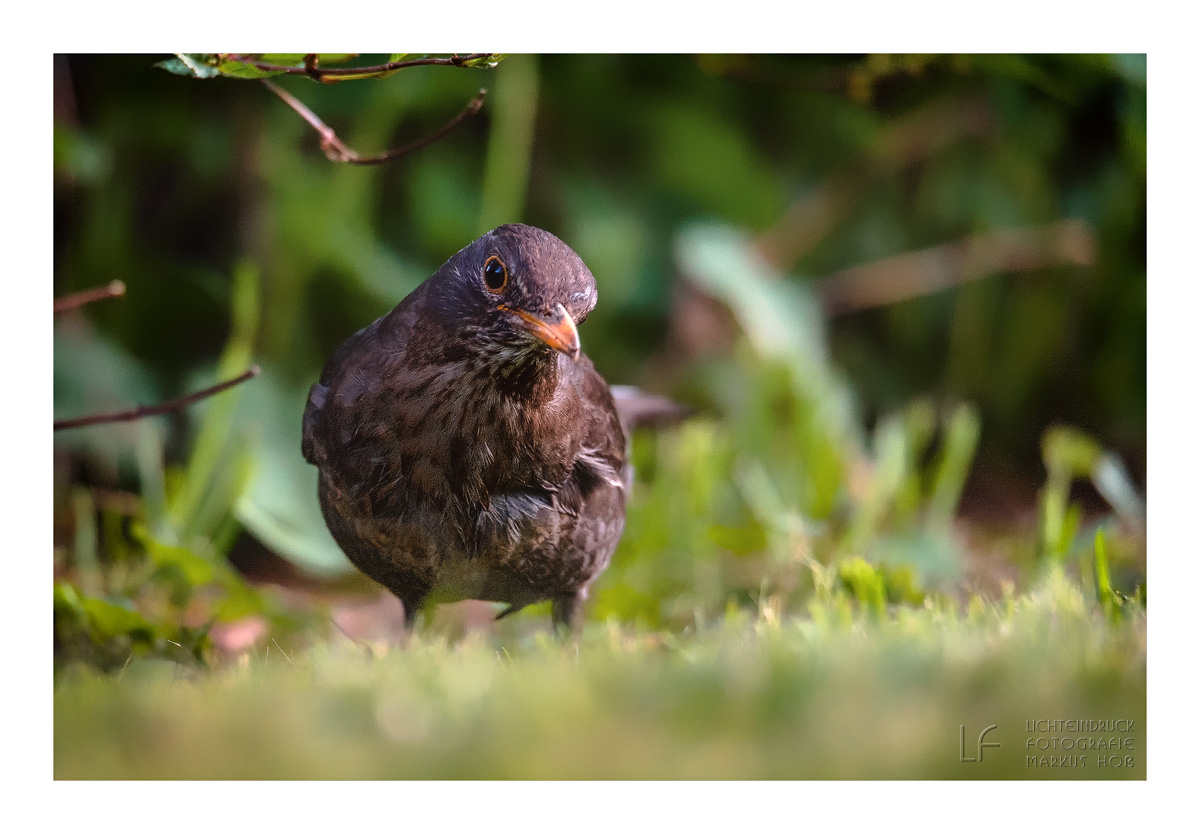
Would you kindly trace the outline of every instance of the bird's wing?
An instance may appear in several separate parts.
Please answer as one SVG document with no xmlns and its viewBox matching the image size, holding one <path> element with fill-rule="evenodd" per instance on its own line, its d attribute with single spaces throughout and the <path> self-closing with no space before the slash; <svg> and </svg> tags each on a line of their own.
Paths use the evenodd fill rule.
<svg viewBox="0 0 1200 834">
<path fill-rule="evenodd" d="M 571 477 L 576 480 L 584 497 L 601 482 L 608 482 L 623 489 L 626 488 L 626 441 L 625 432 L 609 387 L 587 357 L 582 357 L 577 365 L 577 383 L 585 405 L 584 413 L 583 440 Z"/>
<path fill-rule="evenodd" d="M 331 401 L 336 401 L 341 412 L 362 394 L 379 375 L 379 366 L 403 353 L 414 324 L 423 294 L 422 287 L 408 296 L 389 313 L 347 338 L 334 352 L 324 367 L 319 381 L 311 387 L 303 418 L 302 451 L 307 462 L 317 465 L 324 461 L 325 416 L 329 413 Z"/>
</svg>

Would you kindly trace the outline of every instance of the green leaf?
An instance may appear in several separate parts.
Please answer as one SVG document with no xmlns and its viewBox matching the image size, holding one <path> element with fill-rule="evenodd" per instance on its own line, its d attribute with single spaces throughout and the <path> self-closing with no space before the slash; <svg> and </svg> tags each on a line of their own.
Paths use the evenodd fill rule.
<svg viewBox="0 0 1200 834">
<path fill-rule="evenodd" d="M 215 572 L 213 566 L 209 561 L 186 548 L 164 543 L 156 539 L 142 527 L 135 532 L 145 545 L 147 553 L 155 564 L 163 568 L 176 569 L 191 586 L 202 585 L 212 580 Z"/>
<path fill-rule="evenodd" d="M 262 372 L 253 388 L 247 387 L 238 406 L 238 423 L 256 425 L 257 446 L 254 451 L 256 465 L 247 488 L 236 502 L 235 509 L 238 520 L 262 543 L 308 571 L 328 575 L 346 572 L 351 567 L 325 526 L 317 497 L 317 470 L 308 464 L 300 454 L 302 414 L 307 397 L 306 391 L 287 384 L 270 364 L 262 363 Z"/>
<path fill-rule="evenodd" d="M 947 528 L 953 520 L 970 468 L 980 436 L 981 422 L 978 411 L 966 404 L 958 406 L 948 423 L 937 466 L 929 509 L 929 522 Z"/>
<path fill-rule="evenodd" d="M 1145 525 L 1145 503 L 1139 494 L 1130 474 L 1119 457 L 1111 452 L 1104 452 L 1097 460 L 1091 471 L 1091 479 L 1098 492 L 1104 497 L 1122 519 L 1133 524 Z"/>
<path fill-rule="evenodd" d="M 1123 596 L 1115 592 L 1112 587 L 1109 569 L 1107 536 L 1105 531 L 1102 527 L 1096 530 L 1094 541 L 1094 564 L 1096 591 L 1099 602 L 1112 623 L 1117 622 L 1121 619 Z"/>
<path fill-rule="evenodd" d="M 157 62 L 152 66 L 157 68 L 161 68 L 175 74 L 191 77 L 195 75 L 191 67 L 177 57 Z"/>
<path fill-rule="evenodd" d="M 1106 603 L 1112 592 L 1111 583 L 1108 565 L 1106 536 L 1103 529 L 1097 529 L 1094 542 L 1095 554 L 1095 576 L 1098 599 L 1101 603 Z"/>
<path fill-rule="evenodd" d="M 927 595 L 920 585 L 912 567 L 906 565 L 900 566 L 881 565 L 877 568 L 883 578 L 889 603 L 899 605 L 905 604 L 915 606 L 923 605 Z"/>
<path fill-rule="evenodd" d="M 218 61 L 217 56 L 212 54 L 184 53 L 176 53 L 176 57 L 154 65 L 177 74 L 188 75 L 197 78 L 211 78 L 218 77 L 221 73 L 217 66 Z"/>
<path fill-rule="evenodd" d="M 812 295 L 786 280 L 769 264 L 758 255 L 750 239 L 740 231 L 725 225 L 698 223 L 684 228 L 678 235 L 675 246 L 675 257 L 685 275 L 704 291 L 727 304 L 756 350 L 763 355 L 799 357 L 822 366 L 827 363 L 824 331 L 820 310 Z"/>
<path fill-rule="evenodd" d="M 98 635 L 107 638 L 123 635 L 128 635 L 147 640 L 153 639 L 154 626 L 134 609 L 131 601 L 123 599 L 114 601 L 98 597 L 89 597 L 82 600 L 82 606 L 92 627 Z"/>
<path fill-rule="evenodd" d="M 170 514 L 181 541 L 188 541 L 193 535 L 211 535 L 214 521 L 231 511 L 237 496 L 229 493 L 231 467 L 236 467 L 239 438 L 234 435 L 233 413 L 243 391 L 257 383 L 252 382 L 221 393 L 203 404 L 199 428 L 187 467 L 181 491 L 171 500 Z M 217 379 L 228 379 L 244 371 L 251 362 L 253 346 L 259 323 L 259 277 L 257 267 L 244 260 L 236 265 L 233 274 L 233 291 L 231 301 L 231 333 L 219 361 Z"/>
<path fill-rule="evenodd" d="M 861 557 L 854 557 L 838 563 L 838 578 L 846 589 L 852 593 L 860 605 L 866 610 L 881 618 L 886 615 L 886 594 L 884 576 Z"/>
<path fill-rule="evenodd" d="M 284 74 L 281 70 L 263 70 L 245 61 L 232 60 L 217 54 L 191 54 L 177 53 L 176 57 L 159 62 L 153 65 L 173 73 L 203 79 L 221 77 L 220 76 L 247 79 L 260 79 Z M 279 64 L 286 66 L 299 65 L 305 55 L 273 54 L 258 56 L 264 63 Z"/>
<path fill-rule="evenodd" d="M 66 610 L 76 617 L 81 619 L 87 616 L 77 589 L 67 581 L 59 581 L 54 584 L 54 609 L 59 610 Z"/>
<path fill-rule="evenodd" d="M 220 62 L 218 69 L 220 74 L 227 77 L 247 79 L 259 79 L 277 76 L 285 73 L 280 70 L 267 71 L 259 68 L 250 63 L 225 59 Z"/>
<path fill-rule="evenodd" d="M 247 616 L 263 614 L 267 606 L 261 593 L 255 588 L 240 580 L 236 573 L 229 572 L 224 587 L 225 595 L 216 608 L 216 620 L 223 622 L 231 622 Z"/>
<path fill-rule="evenodd" d="M 1047 430 L 1043 438 L 1042 450 L 1045 466 L 1052 476 L 1071 478 L 1090 476 L 1101 455 L 1100 446 L 1088 435 L 1076 429 L 1065 426 L 1054 426 Z"/>
<path fill-rule="evenodd" d="M 492 54 L 487 56 L 463 62 L 462 66 L 474 68 L 494 68 L 509 56 L 505 54 Z"/>
</svg>

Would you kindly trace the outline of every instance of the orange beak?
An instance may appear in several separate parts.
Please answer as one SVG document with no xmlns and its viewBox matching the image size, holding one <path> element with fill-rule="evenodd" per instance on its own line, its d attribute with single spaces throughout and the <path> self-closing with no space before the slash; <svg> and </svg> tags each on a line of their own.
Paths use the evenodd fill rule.
<svg viewBox="0 0 1200 834">
<path fill-rule="evenodd" d="M 565 354 L 577 361 L 580 354 L 580 343 L 576 325 L 561 303 L 556 306 L 550 318 L 544 319 L 520 309 L 499 305 L 499 309 L 512 313 L 521 319 L 523 327 L 552 348 Z"/>
</svg>

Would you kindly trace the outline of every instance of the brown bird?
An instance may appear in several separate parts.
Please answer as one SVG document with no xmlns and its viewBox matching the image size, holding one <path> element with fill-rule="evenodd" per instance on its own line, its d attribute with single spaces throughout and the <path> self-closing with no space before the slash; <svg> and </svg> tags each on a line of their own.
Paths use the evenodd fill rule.
<svg viewBox="0 0 1200 834">
<path fill-rule="evenodd" d="M 496 228 L 457 253 L 389 313 L 350 337 L 332 356 L 310 393 L 303 421 L 303 454 L 319 471 L 319 499 L 328 528 L 354 565 L 402 599 L 409 626 L 423 603 L 473 599 L 509 603 L 501 617 L 530 604 L 550 599 L 554 625 L 570 627 L 592 582 L 608 564 L 622 532 L 631 473 L 626 454 L 626 434 L 608 385 L 581 351 L 577 329 L 597 303 L 596 283 L 583 261 L 557 237 L 533 227 L 513 223 Z M 675 407 L 666 400 L 624 396 L 637 414 L 670 412 Z"/>
</svg>

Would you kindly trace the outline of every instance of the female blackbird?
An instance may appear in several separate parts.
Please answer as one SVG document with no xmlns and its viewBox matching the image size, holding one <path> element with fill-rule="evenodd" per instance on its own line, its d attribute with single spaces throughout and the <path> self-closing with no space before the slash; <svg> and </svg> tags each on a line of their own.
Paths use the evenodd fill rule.
<svg viewBox="0 0 1200 834">
<path fill-rule="evenodd" d="M 595 280 L 581 259 L 557 237 L 531 226 L 502 225 L 458 252 L 390 312 L 352 336 L 336 350 L 311 390 L 303 420 L 303 455 L 319 469 L 319 497 L 327 527 L 354 565 L 401 598 L 410 627 L 421 604 L 475 598 L 510 604 L 500 617 L 538 601 L 551 600 L 554 625 L 570 627 L 593 579 L 607 566 L 623 529 L 630 470 L 626 458 L 626 436 L 608 386 L 581 351 L 577 329 L 597 302 Z"/>
</svg>

